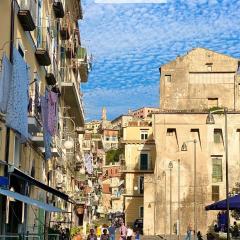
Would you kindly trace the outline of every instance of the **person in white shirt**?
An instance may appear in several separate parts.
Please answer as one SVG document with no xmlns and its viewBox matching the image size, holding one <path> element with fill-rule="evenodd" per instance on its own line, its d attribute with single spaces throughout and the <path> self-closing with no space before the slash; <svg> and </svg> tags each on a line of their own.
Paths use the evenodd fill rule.
<svg viewBox="0 0 240 240">
<path fill-rule="evenodd" d="M 132 239 L 133 231 L 129 226 L 127 229 L 127 240 L 131 240 Z"/>
</svg>

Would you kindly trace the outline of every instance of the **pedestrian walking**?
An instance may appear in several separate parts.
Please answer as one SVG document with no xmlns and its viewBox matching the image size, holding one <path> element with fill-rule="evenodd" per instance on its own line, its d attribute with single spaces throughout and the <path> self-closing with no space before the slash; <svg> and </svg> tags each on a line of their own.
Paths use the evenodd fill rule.
<svg viewBox="0 0 240 240">
<path fill-rule="evenodd" d="M 97 240 L 97 235 L 96 235 L 94 230 L 92 227 L 90 230 L 89 236 L 88 234 L 87 240 Z"/>
<path fill-rule="evenodd" d="M 127 233 L 127 229 L 122 221 L 119 231 L 120 233 L 120 239 L 118 240 L 126 240 Z"/>
<path fill-rule="evenodd" d="M 203 239 L 202 235 L 200 231 L 198 231 L 197 234 L 197 239 L 199 240 L 203 240 Z"/>
<path fill-rule="evenodd" d="M 100 238 L 100 240 L 110 240 L 110 237 L 108 233 L 107 234 L 107 229 L 105 229 L 107 228 L 103 229 L 103 233 Z"/>
<path fill-rule="evenodd" d="M 186 234 L 185 240 L 191 240 L 191 235 L 192 229 L 190 223 L 187 228 L 187 236 Z"/>
<path fill-rule="evenodd" d="M 115 240 L 115 233 L 116 229 L 114 224 L 112 222 L 112 225 L 108 228 L 109 236 L 110 236 L 110 240 Z"/>
<path fill-rule="evenodd" d="M 127 240 L 132 240 L 133 230 L 129 227 L 127 227 Z"/>
<path fill-rule="evenodd" d="M 140 240 L 140 234 L 139 230 L 136 230 L 135 236 L 135 240 Z"/>
</svg>

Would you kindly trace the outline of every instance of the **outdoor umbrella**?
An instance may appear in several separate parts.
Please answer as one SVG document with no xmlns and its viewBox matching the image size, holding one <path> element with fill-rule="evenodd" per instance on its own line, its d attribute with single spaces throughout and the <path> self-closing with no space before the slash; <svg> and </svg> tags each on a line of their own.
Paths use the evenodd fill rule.
<svg viewBox="0 0 240 240">
<path fill-rule="evenodd" d="M 222 200 L 214 203 L 205 207 L 205 210 L 227 210 L 226 199 L 224 200 Z M 229 209 L 231 210 L 240 209 L 240 195 L 235 195 L 237 196 L 229 197 Z"/>
</svg>

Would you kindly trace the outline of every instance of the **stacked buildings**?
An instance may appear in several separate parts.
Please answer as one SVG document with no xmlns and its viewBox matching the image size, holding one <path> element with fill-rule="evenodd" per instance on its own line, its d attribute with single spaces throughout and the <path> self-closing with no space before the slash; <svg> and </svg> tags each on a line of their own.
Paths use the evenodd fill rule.
<svg viewBox="0 0 240 240">
<path fill-rule="evenodd" d="M 83 224 L 84 216 L 92 215 L 92 201 L 96 202 L 98 193 L 94 190 L 98 183 L 86 180 L 86 175 L 91 177 L 95 176 L 91 168 L 93 163 L 91 157 L 83 150 L 84 132 L 84 113 L 81 89 L 81 84 L 86 83 L 91 66 L 90 58 L 86 50 L 81 44 L 78 22 L 83 17 L 80 0 L 2 0 L 0 4 L 0 26 L 1 30 L 0 47 L 0 161 L 0 235 L 37 235 L 42 239 L 47 237 L 48 229 L 55 227 L 69 228 L 74 225 Z"/>
</svg>

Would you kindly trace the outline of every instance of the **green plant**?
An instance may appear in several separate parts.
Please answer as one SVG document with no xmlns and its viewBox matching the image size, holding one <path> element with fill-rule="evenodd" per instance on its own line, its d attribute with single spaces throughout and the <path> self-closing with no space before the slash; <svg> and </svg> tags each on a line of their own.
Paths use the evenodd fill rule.
<svg viewBox="0 0 240 240">
<path fill-rule="evenodd" d="M 123 149 L 112 149 L 108 151 L 106 155 L 106 164 L 109 165 L 111 163 L 119 162 L 119 158 L 120 154 L 124 153 L 123 152 Z"/>
<path fill-rule="evenodd" d="M 70 229 L 70 233 L 71 237 L 73 237 L 79 234 L 82 234 L 83 230 L 83 227 L 81 226 L 75 226 Z"/>
</svg>

